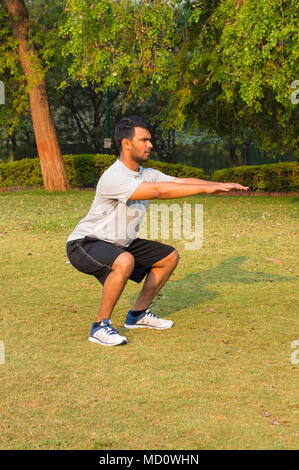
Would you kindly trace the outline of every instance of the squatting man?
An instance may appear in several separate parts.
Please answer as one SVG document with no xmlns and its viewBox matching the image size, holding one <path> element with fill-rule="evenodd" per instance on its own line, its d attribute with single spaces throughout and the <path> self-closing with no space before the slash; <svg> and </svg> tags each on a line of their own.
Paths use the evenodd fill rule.
<svg viewBox="0 0 299 470">
<path fill-rule="evenodd" d="M 102 294 L 98 315 L 91 328 L 89 341 L 106 346 L 127 344 L 127 339 L 112 326 L 111 317 L 116 304 L 128 280 L 140 283 L 145 278 L 141 291 L 133 308 L 127 314 L 124 326 L 128 328 L 152 328 L 160 330 L 171 328 L 173 324 L 172 320 L 159 318 L 151 309 L 152 301 L 169 278 L 177 265 L 179 257 L 177 250 L 171 246 L 156 241 L 138 238 L 137 234 L 150 199 L 175 199 L 200 194 L 209 194 L 234 190 L 249 190 L 240 184 L 214 182 L 193 178 L 179 178 L 167 175 L 155 169 L 141 167 L 142 163 L 148 160 L 152 149 L 150 123 L 138 116 L 124 117 L 116 126 L 114 137 L 120 156 L 99 178 L 94 199 L 88 214 L 79 222 L 67 239 L 67 255 L 72 265 L 81 272 L 94 276 L 103 286 Z"/>
</svg>

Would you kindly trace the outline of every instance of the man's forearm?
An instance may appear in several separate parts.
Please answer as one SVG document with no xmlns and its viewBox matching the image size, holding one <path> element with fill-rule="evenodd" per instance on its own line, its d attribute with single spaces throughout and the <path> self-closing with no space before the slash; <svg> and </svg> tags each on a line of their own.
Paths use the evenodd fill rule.
<svg viewBox="0 0 299 470">
<path fill-rule="evenodd" d="M 192 183 L 187 184 L 181 183 L 179 184 L 170 182 L 160 183 L 158 185 L 158 199 L 168 199 L 177 198 L 195 195 L 209 193 L 215 191 L 211 191 L 211 185 L 206 182 L 207 181 L 202 180 L 202 183 Z M 215 187 L 216 192 L 216 183 L 212 183 Z"/>
<path fill-rule="evenodd" d="M 174 182 L 181 184 L 214 184 L 214 182 L 208 180 L 204 180 L 196 178 L 176 178 Z"/>
</svg>

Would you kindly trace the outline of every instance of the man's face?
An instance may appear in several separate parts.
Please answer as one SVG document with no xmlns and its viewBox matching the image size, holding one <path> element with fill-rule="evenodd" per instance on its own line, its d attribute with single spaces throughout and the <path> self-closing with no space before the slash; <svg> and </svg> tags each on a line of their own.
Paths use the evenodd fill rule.
<svg viewBox="0 0 299 470">
<path fill-rule="evenodd" d="M 135 161 L 139 163 L 149 160 L 150 152 L 153 146 L 151 142 L 151 136 L 150 132 L 146 129 L 141 127 L 134 127 L 135 133 L 132 140 L 126 139 L 125 144 L 131 158 Z"/>
</svg>

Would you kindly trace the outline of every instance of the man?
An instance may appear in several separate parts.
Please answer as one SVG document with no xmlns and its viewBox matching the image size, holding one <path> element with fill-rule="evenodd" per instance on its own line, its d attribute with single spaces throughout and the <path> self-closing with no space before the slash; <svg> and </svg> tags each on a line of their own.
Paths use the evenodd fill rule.
<svg viewBox="0 0 299 470">
<path fill-rule="evenodd" d="M 137 238 L 137 233 L 150 200 L 179 198 L 204 193 L 210 194 L 220 191 L 245 190 L 249 188 L 233 183 L 218 183 L 192 178 L 176 178 L 150 168 L 142 168 L 141 164 L 149 159 L 152 147 L 149 123 L 137 116 L 122 118 L 115 130 L 115 141 L 120 154 L 119 159 L 103 173 L 98 182 L 95 197 L 87 216 L 80 221 L 68 238 L 67 243 L 67 255 L 72 265 L 80 271 L 95 276 L 104 287 L 97 319 L 92 325 L 89 340 L 106 346 L 126 344 L 128 340 L 112 327 L 111 316 L 114 308 L 129 278 L 138 283 L 146 277 L 139 296 L 133 309 L 128 312 L 124 327 L 129 328 L 144 328 L 167 329 L 173 326 L 173 321 L 156 317 L 150 308 L 151 302 L 169 278 L 177 265 L 179 257 L 177 252 L 173 247 L 154 241 Z"/>
</svg>

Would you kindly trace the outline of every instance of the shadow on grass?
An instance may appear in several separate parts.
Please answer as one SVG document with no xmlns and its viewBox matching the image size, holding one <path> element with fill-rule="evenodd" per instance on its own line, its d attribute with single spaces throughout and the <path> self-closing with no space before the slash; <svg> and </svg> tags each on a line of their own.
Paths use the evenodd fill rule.
<svg viewBox="0 0 299 470">
<path fill-rule="evenodd" d="M 220 296 L 219 292 L 216 290 L 209 289 L 209 285 L 223 283 L 229 283 L 233 284 L 238 283 L 251 284 L 265 282 L 276 282 L 295 281 L 296 277 L 278 275 L 259 272 L 251 272 L 240 269 L 240 266 L 248 259 L 245 257 L 234 257 L 224 261 L 218 266 L 208 270 L 197 273 L 188 274 L 185 278 L 175 281 L 168 281 L 154 300 L 154 310 L 158 315 L 163 314 L 163 316 L 188 307 L 202 304 L 208 301 L 214 300 Z M 131 301 L 133 305 L 137 296 L 132 296 Z"/>
<path fill-rule="evenodd" d="M 299 196 L 296 196 L 292 197 L 292 198 L 290 202 L 293 203 L 299 203 Z"/>
</svg>

